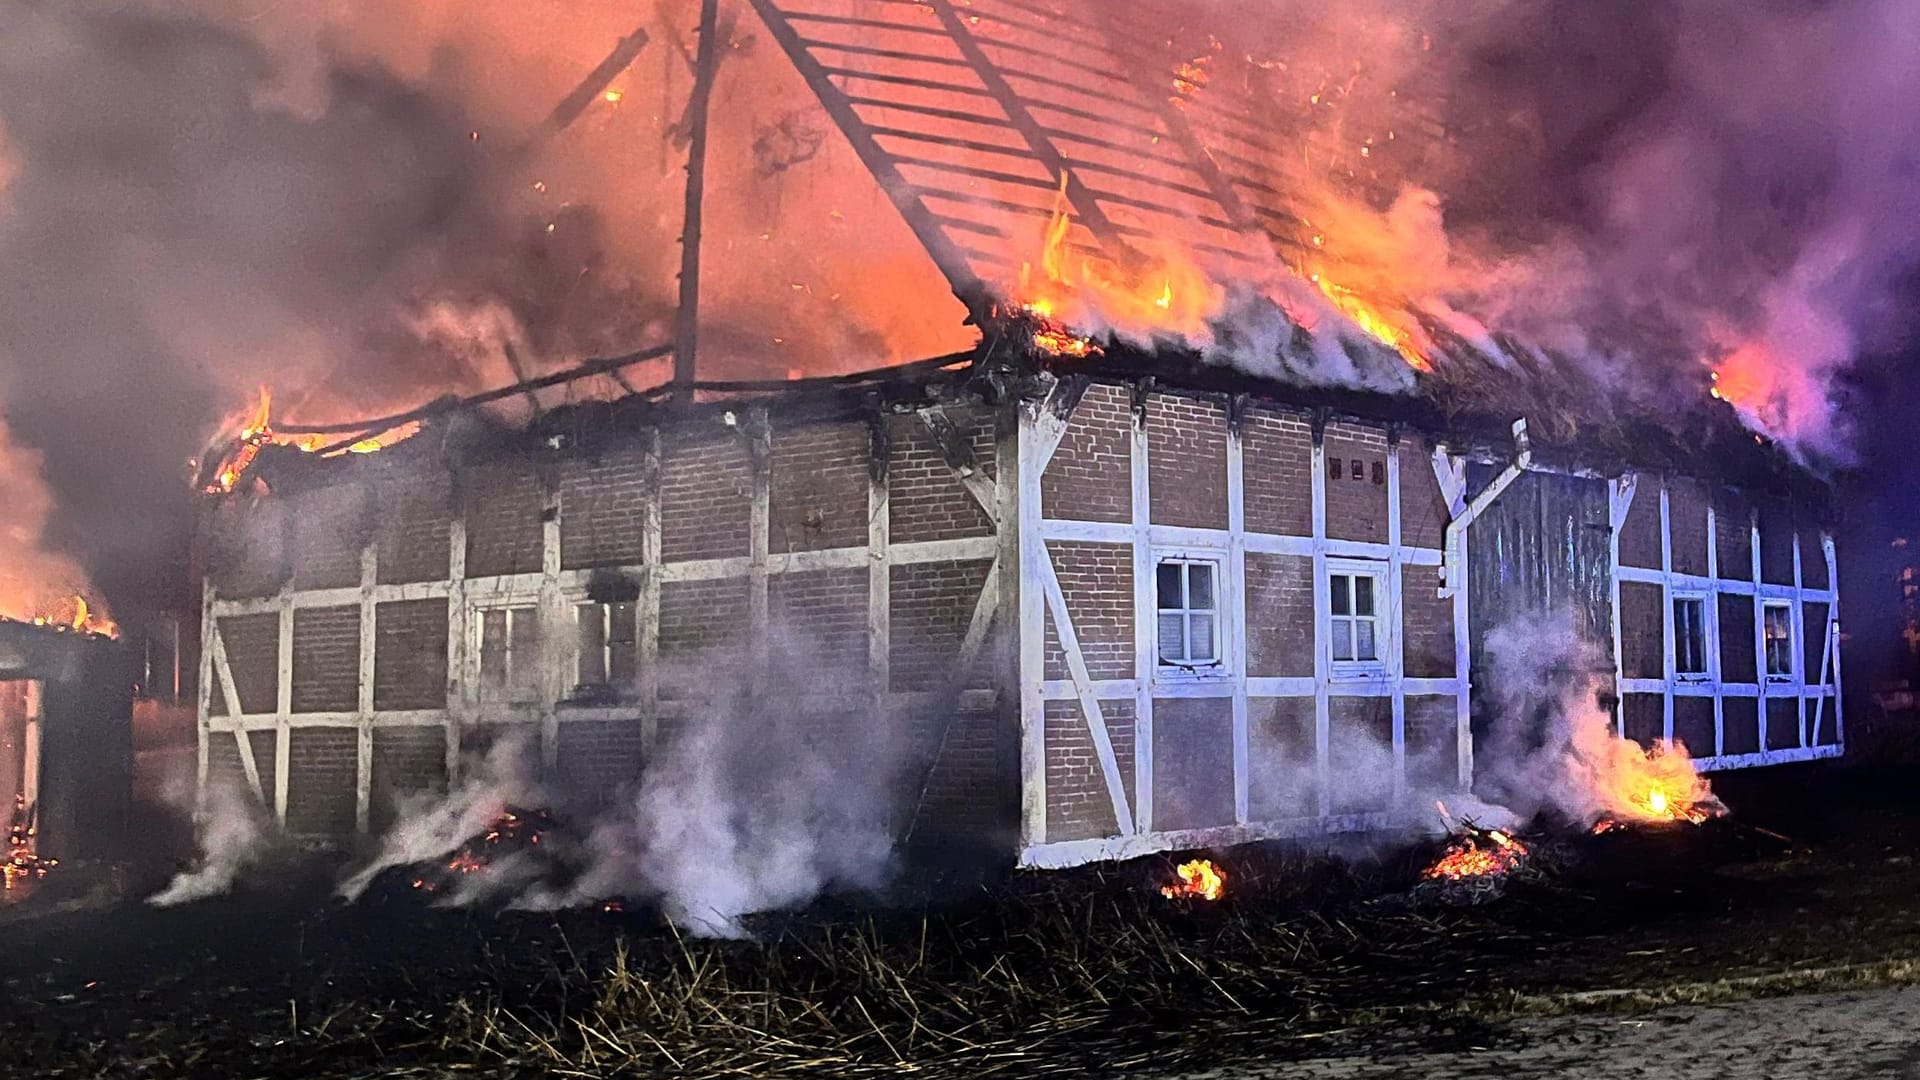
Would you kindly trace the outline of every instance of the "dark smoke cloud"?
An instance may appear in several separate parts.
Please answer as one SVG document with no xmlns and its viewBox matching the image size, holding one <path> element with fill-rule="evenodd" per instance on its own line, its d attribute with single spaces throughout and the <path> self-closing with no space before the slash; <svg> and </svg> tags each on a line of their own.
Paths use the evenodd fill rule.
<svg viewBox="0 0 1920 1080">
<path fill-rule="evenodd" d="M 129 7 L 7 2 L 0 5 L 0 111 L 8 173 L 0 222 L 0 362 L 5 422 L 15 441 L 39 450 L 58 501 L 48 540 L 79 554 L 111 595 L 138 597 L 153 553 L 190 527 L 180 474 L 241 392 L 268 382 L 333 412 L 355 414 L 502 378 L 498 341 L 512 340 L 536 362 L 629 346 L 664 305 L 641 295 L 609 254 L 605 225 L 591 206 L 546 207 L 526 189 L 511 157 L 492 145 L 516 136 L 465 109 L 447 87 L 405 79 L 373 60 L 335 56 L 324 66 L 319 107 L 300 111 L 273 102 L 276 61 L 259 43 L 202 17 Z"/>
<path fill-rule="evenodd" d="M 1438 300 L 1499 330 L 1588 359 L 1650 404 L 1698 394 L 1706 370 L 1715 368 L 1748 421 L 1816 463 L 1845 464 L 1854 458 L 1848 376 L 1860 355 L 1896 346 L 1908 322 L 1897 293 L 1920 253 L 1920 118 L 1909 105 L 1920 93 L 1920 13 L 1899 0 L 1681 0 L 1629 5 L 1566 1 L 1457 4 L 1425 0 L 1363 0 L 1342 4 L 1226 2 L 1192 23 L 1261 62 L 1280 114 L 1298 110 L 1303 154 L 1274 163 L 1284 187 L 1304 194 L 1315 224 L 1331 221 L 1329 242 L 1419 300 Z M 1383 217 L 1408 186 L 1437 195 L 1445 230 L 1409 236 Z M 1325 149 L 1369 139 L 1377 152 L 1366 163 Z M 1324 96 L 1311 115 L 1297 108 L 1313 92 Z"/>
</svg>

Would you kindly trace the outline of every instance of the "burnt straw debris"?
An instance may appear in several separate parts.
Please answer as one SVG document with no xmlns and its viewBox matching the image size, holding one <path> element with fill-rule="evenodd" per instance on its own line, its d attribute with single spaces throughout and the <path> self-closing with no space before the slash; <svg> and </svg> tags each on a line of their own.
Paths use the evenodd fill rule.
<svg viewBox="0 0 1920 1080">
<path fill-rule="evenodd" d="M 552 911 L 453 905 L 447 891 L 502 866 L 541 865 L 559 881 L 567 872 L 566 824 L 527 807 L 432 860 L 399 868 L 352 903 L 334 895 L 337 866 L 270 862 L 244 875 L 233 893 L 169 909 L 64 899 L 65 865 L 0 922 L 9 1053 L 23 1071 L 48 1076 L 256 1075 L 263 1076 L 551 1075 L 883 1075 L 909 1065 L 924 1075 L 1110 1075 L 1149 1063 L 1162 1072 L 1339 1048 L 1376 1030 L 1447 1045 L 1485 1044 L 1516 1009 L 1589 991 L 1697 986 L 1785 969 L 1834 969 L 1920 953 L 1912 904 L 1920 879 L 1908 852 L 1920 837 L 1920 812 L 1889 796 L 1912 778 L 1804 782 L 1799 795 L 1755 800 L 1728 783 L 1732 815 L 1695 825 L 1511 834 L 1531 858 L 1476 904 L 1434 896 L 1430 870 L 1462 845 L 1505 847 L 1465 828 L 1408 843 L 1378 840 L 1242 847 L 983 881 L 929 868 L 906 869 L 882 892 L 831 893 L 803 909 L 745 917 L 741 939 L 692 938 L 645 895 Z"/>
</svg>

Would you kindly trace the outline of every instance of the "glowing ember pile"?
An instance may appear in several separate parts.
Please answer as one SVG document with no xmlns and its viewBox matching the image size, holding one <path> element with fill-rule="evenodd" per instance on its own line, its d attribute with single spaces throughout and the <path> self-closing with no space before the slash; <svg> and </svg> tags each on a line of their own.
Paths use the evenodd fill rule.
<svg viewBox="0 0 1920 1080">
<path fill-rule="evenodd" d="M 1505 877 L 1524 866 L 1530 853 L 1527 847 L 1517 839 L 1502 830 L 1486 830 L 1467 825 L 1449 840 L 1443 855 L 1421 874 L 1424 881 L 1460 881 L 1469 879 Z"/>
<path fill-rule="evenodd" d="M 554 818 L 546 811 L 508 807 L 485 830 L 452 853 L 442 870 L 414 878 L 411 883 L 415 890 L 434 893 L 463 876 L 485 872 L 504 856 L 539 846 L 543 836 L 555 826 Z"/>
<path fill-rule="evenodd" d="M 1223 897 L 1226 885 L 1226 877 L 1223 871 L 1209 860 L 1195 860 L 1180 865 L 1176 870 L 1178 882 L 1161 887 L 1161 894 L 1168 899 L 1196 899 L 1210 901 L 1218 901 Z"/>
<path fill-rule="evenodd" d="M 14 815 L 7 839 L 7 852 L 5 862 L 0 864 L 0 888 L 11 890 L 28 881 L 44 878 L 50 869 L 57 865 L 57 860 L 40 858 L 35 851 L 36 843 L 35 831 L 24 795 L 16 795 Z"/>
</svg>

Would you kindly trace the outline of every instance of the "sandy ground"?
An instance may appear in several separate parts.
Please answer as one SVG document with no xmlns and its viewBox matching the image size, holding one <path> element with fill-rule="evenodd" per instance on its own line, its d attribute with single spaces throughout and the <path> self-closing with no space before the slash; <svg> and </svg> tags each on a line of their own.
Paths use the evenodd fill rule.
<svg viewBox="0 0 1920 1080">
<path fill-rule="evenodd" d="M 1366 1052 L 1269 1064 L 1247 1061 L 1229 1068 L 1179 1075 L 1165 1080 L 1372 1080 L 1403 1077 L 1427 1080 L 1667 1080 L 1724 1080 L 1742 1078 L 1843 1080 L 1920 1077 L 1920 987 L 1900 987 L 1861 992 L 1768 998 L 1714 1006 L 1673 1007 L 1637 1015 L 1581 1015 L 1511 1022 L 1488 1029 L 1480 1045 L 1457 1050 L 1398 1052 L 1388 1042 Z"/>
</svg>

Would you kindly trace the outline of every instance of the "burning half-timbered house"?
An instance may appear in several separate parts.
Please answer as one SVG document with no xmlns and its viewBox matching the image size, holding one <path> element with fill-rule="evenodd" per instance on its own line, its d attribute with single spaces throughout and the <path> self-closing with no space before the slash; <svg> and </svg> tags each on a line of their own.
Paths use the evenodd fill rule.
<svg viewBox="0 0 1920 1080">
<path fill-rule="evenodd" d="M 402 791 L 445 787 L 475 748 L 525 732 L 554 791 L 606 793 L 636 780 L 689 719 L 750 691 L 818 724 L 821 737 L 901 745 L 893 772 L 844 780 L 892 788 L 903 834 L 978 847 L 1025 866 L 1054 866 L 1269 837 L 1388 827 L 1421 796 L 1472 786 L 1476 738 L 1515 721 L 1476 707 L 1486 635 L 1511 620 L 1571 617 L 1605 657 L 1617 732 L 1639 742 L 1678 739 L 1708 771 L 1834 757 L 1843 749 L 1835 549 L 1822 487 L 1708 396 L 1660 410 L 1615 391 L 1576 362 L 1486 335 L 1328 276 L 1341 265 L 1250 165 L 1273 151 L 1209 91 L 1205 65 L 1163 85 L 1116 26 L 984 0 L 973 5 L 751 1 L 756 14 L 947 278 L 982 338 L 975 351 L 871 373 L 773 384 L 698 382 L 686 326 L 678 344 L 577 369 L 583 378 L 677 351 L 677 378 L 655 391 L 546 411 L 514 431 L 452 404 L 333 433 L 337 448 L 405 421 L 421 431 L 375 454 L 329 456 L 266 444 L 264 418 L 212 486 L 202 630 L 200 780 L 253 790 L 292 834 L 341 838 L 383 829 Z M 1268 279 L 1278 264 L 1291 282 L 1240 319 L 1231 284 Z M 1021 62 L 1041 53 L 1086 81 L 1037 76 Z"/>
</svg>

